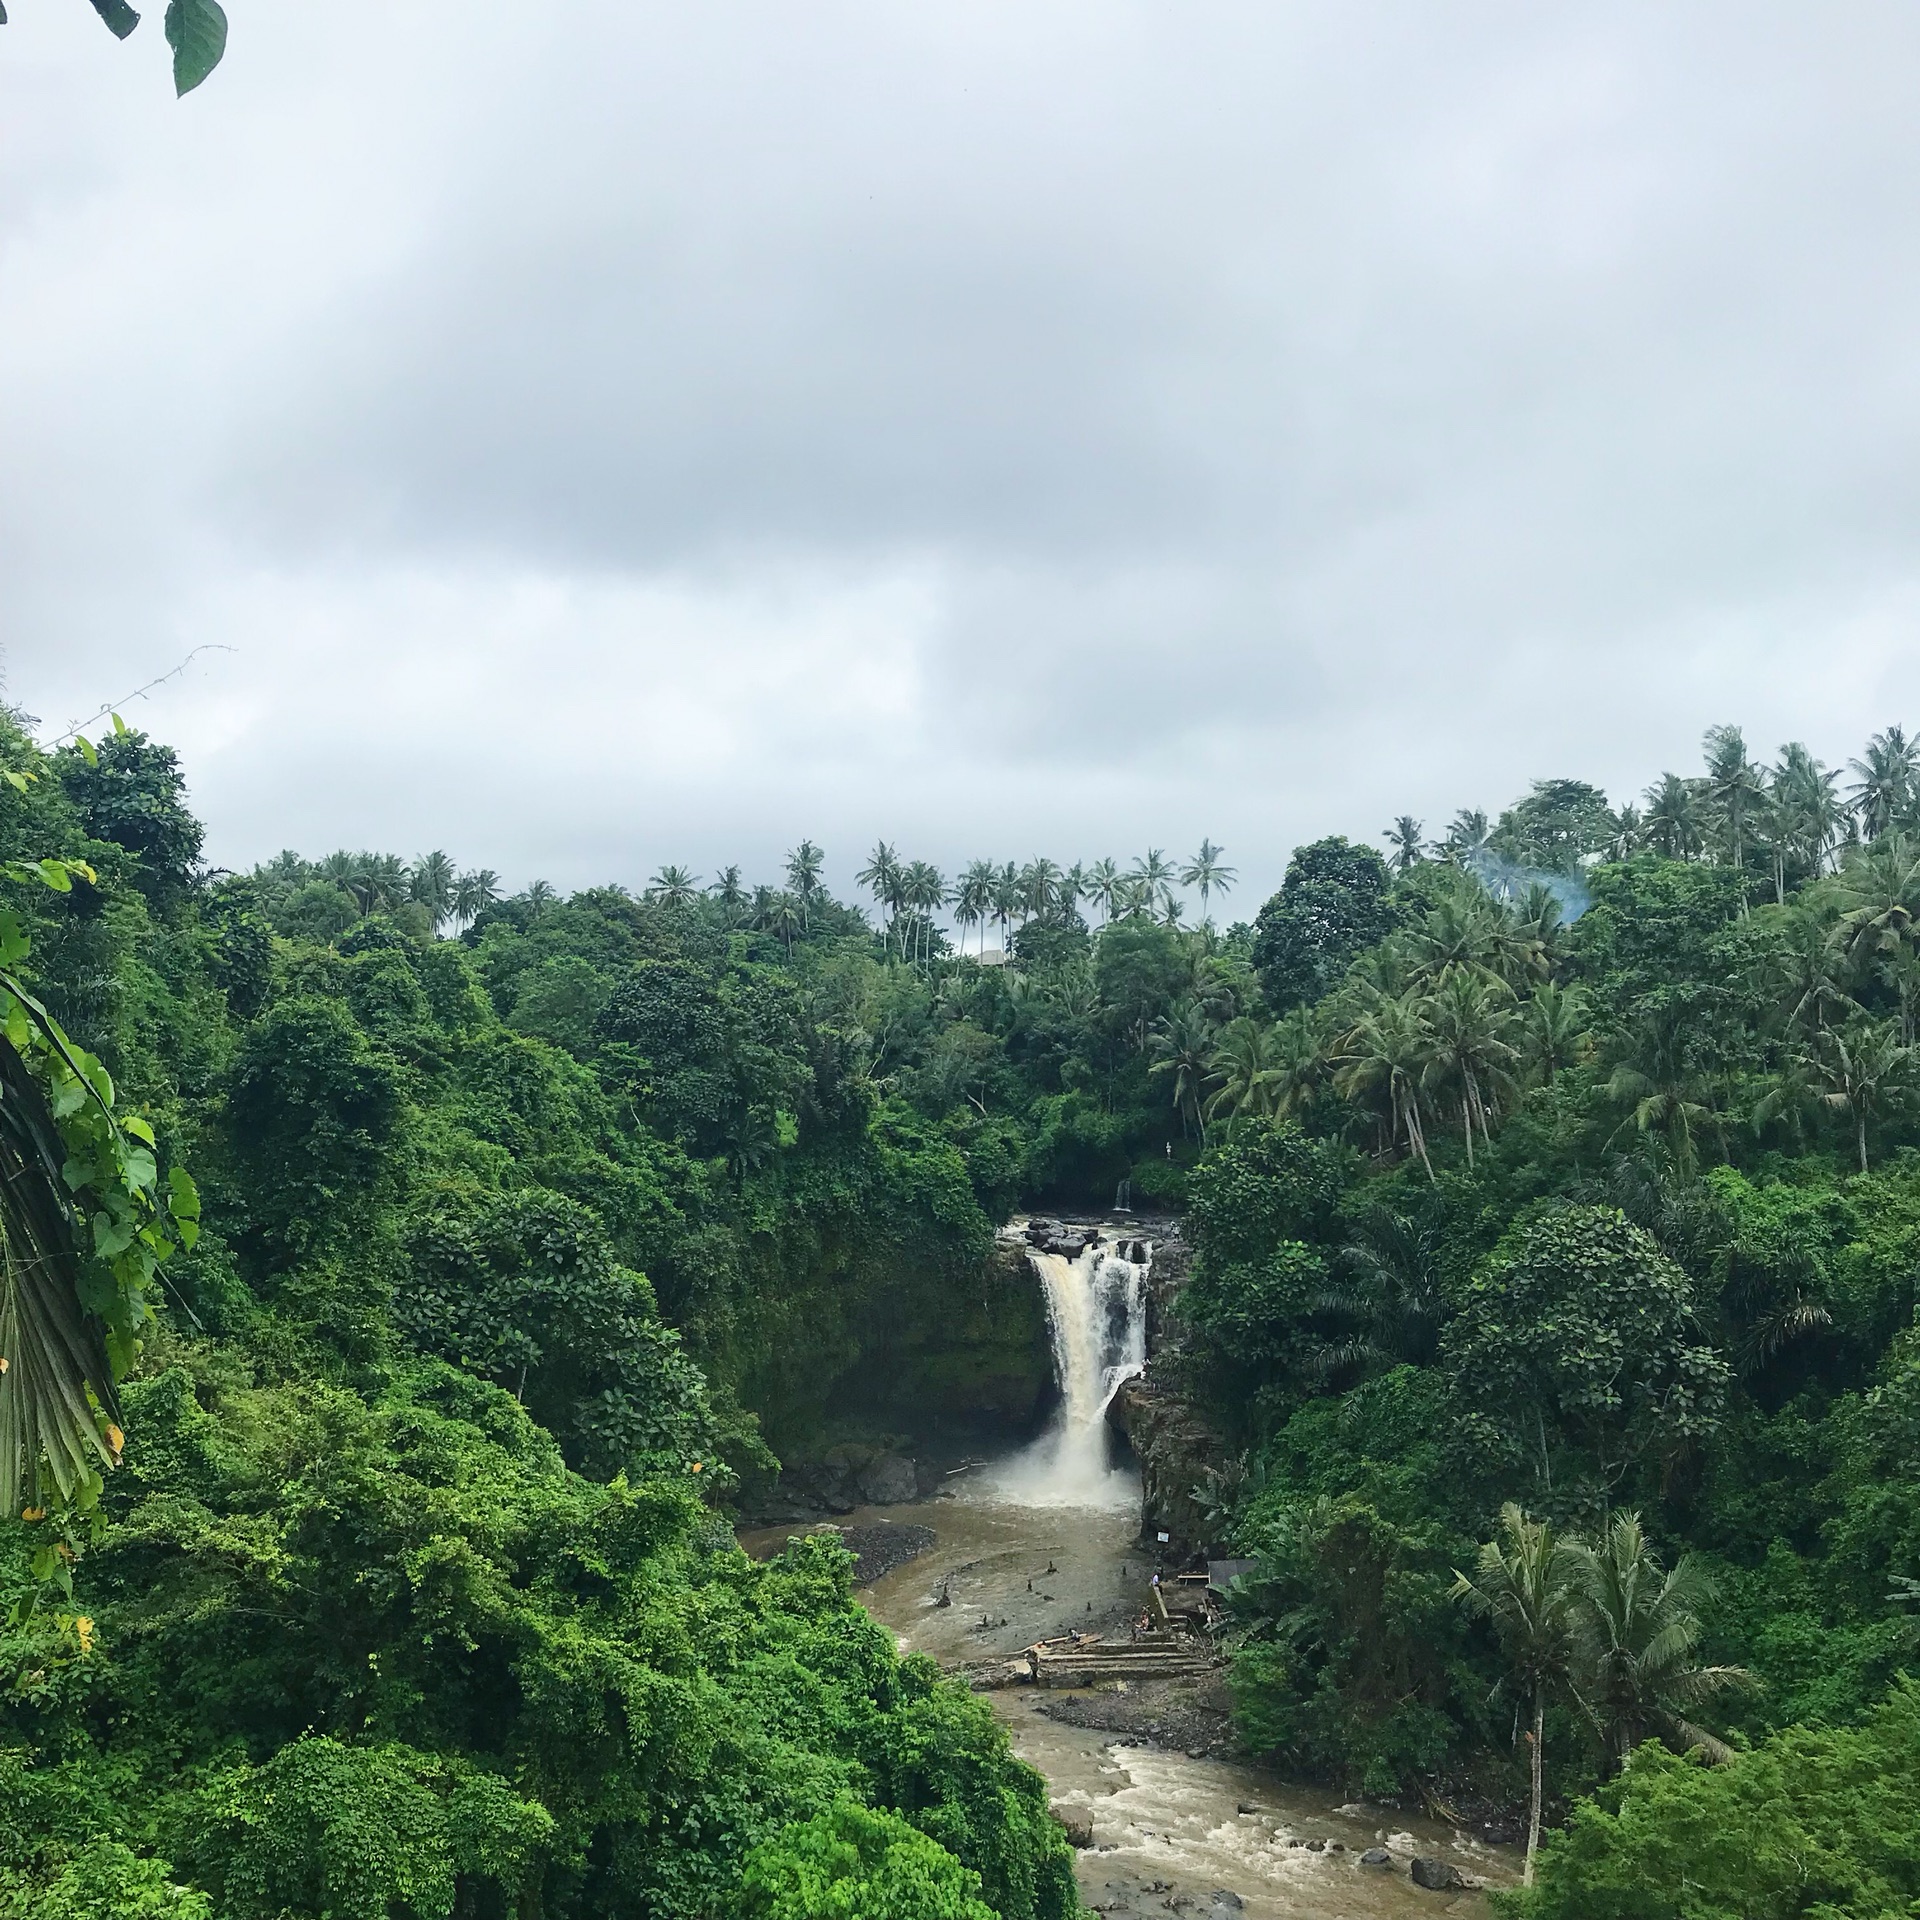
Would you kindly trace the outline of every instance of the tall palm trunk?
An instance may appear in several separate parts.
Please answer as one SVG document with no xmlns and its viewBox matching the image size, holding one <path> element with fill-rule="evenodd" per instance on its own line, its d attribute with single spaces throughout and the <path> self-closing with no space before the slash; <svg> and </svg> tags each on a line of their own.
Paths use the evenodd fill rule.
<svg viewBox="0 0 1920 1920">
<path fill-rule="evenodd" d="M 1429 1158 L 1419 1114 L 1417 1091 L 1409 1089 L 1402 1103 L 1402 1114 L 1408 1139 L 1419 1156 L 1432 1184 L 1437 1186 L 1437 1180 Z"/>
<path fill-rule="evenodd" d="M 1534 1690 L 1530 1764 L 1530 1806 L 1528 1836 L 1522 1885 L 1531 1886 L 1534 1880 L 1535 1862 L 1541 1832 L 1543 1804 L 1544 1768 L 1543 1742 L 1545 1697 L 1544 1689 L 1536 1683 Z"/>
</svg>

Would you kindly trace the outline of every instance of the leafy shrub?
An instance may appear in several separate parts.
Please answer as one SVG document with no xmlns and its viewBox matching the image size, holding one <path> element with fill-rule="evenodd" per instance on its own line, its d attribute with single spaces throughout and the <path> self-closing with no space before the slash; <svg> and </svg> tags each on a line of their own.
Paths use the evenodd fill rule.
<svg viewBox="0 0 1920 1920">
<path fill-rule="evenodd" d="M 749 1854 L 741 1882 L 742 1912 L 763 1920 L 994 1920 L 993 1911 L 978 1898 L 981 1880 L 942 1847 L 897 1816 L 843 1801 L 808 1821 L 792 1824 Z"/>
<path fill-rule="evenodd" d="M 1791 1728 L 1721 1767 L 1707 1768 L 1651 1744 L 1641 1749 L 1606 1803 L 1577 1805 L 1564 1833 L 1547 1842 L 1534 1889 L 1493 1896 L 1499 1909 L 1514 1920 L 1822 1920 L 1907 1920 L 1920 1897 L 1920 1688 L 1903 1682 L 1864 1726 L 1851 1729 Z"/>
</svg>

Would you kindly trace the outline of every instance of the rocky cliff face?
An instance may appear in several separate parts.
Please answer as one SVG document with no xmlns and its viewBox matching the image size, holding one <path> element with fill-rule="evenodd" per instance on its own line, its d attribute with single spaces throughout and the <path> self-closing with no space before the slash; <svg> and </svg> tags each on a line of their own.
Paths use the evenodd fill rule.
<svg viewBox="0 0 1920 1920">
<path fill-rule="evenodd" d="M 1002 1240 L 975 1269 L 959 1274 L 928 1271 L 902 1274 L 853 1330 L 854 1351 L 805 1419 L 789 1417 L 771 1437 L 784 1466 L 777 1484 L 748 1491 L 749 1518 L 777 1521 L 844 1513 L 857 1506 L 909 1500 L 939 1485 L 944 1469 L 964 1457 L 999 1452 L 1034 1437 L 1052 1397 L 1052 1366 L 1042 1290 L 1023 1246 Z"/>
<path fill-rule="evenodd" d="M 997 1241 L 979 1270 L 936 1289 L 921 1289 L 913 1312 L 875 1329 L 872 1347 L 834 1395 L 838 1406 L 865 1411 L 880 1423 L 928 1441 L 961 1447 L 1031 1438 L 1051 1394 L 1052 1368 L 1043 1294 L 1023 1248 Z"/>
<path fill-rule="evenodd" d="M 1177 1387 L 1177 1330 L 1170 1311 L 1190 1272 L 1192 1255 L 1177 1222 L 1157 1221 L 1141 1230 L 1155 1245 L 1149 1277 L 1148 1366 L 1144 1374 L 1123 1384 L 1107 1411 L 1110 1424 L 1127 1437 L 1137 1460 L 1143 1483 L 1142 1541 L 1166 1564 L 1191 1561 L 1208 1547 L 1204 1512 L 1194 1493 L 1210 1471 L 1224 1465 L 1230 1454 L 1225 1438 L 1182 1398 Z"/>
<path fill-rule="evenodd" d="M 1222 1466 L 1229 1456 L 1225 1439 L 1164 1383 L 1158 1362 L 1150 1362 L 1147 1373 L 1123 1384 L 1109 1408 L 1108 1420 L 1129 1439 L 1142 1475 L 1142 1541 L 1162 1563 L 1183 1564 L 1199 1556 L 1209 1544 L 1204 1513 L 1194 1494 L 1210 1470 Z"/>
</svg>

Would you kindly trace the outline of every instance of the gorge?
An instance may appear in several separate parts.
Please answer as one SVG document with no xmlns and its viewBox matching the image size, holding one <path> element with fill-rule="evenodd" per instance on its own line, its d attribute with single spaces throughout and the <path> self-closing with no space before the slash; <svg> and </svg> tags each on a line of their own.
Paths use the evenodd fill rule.
<svg viewBox="0 0 1920 1920">
<path fill-rule="evenodd" d="M 1142 1513 L 1143 1481 L 1124 1427 L 1112 1421 L 1117 1396 L 1146 1373 L 1157 1256 L 1177 1274 L 1184 1252 L 1177 1222 L 1016 1217 L 1000 1234 L 996 1250 L 1027 1262 L 1044 1292 L 1056 1402 L 1035 1438 L 949 1480 L 930 1501 L 854 1506 L 839 1523 L 849 1544 L 881 1542 L 878 1576 L 861 1597 L 907 1652 L 924 1652 L 985 1691 L 1020 1756 L 1047 1778 L 1056 1812 L 1079 1837 L 1076 1868 L 1083 1900 L 1098 1913 L 1134 1920 L 1173 1911 L 1204 1920 L 1393 1920 L 1435 1905 L 1410 1876 L 1412 1860 L 1467 1887 L 1507 1881 L 1513 1870 L 1504 1852 L 1430 1819 L 1285 1783 L 1232 1757 L 1223 1669 L 1195 1680 L 1144 1680 L 1074 1693 L 1008 1683 L 1009 1657 L 1038 1639 L 1069 1634 L 1125 1641 L 1150 1604 L 1148 1574 L 1158 1566 L 1170 1577 L 1185 1556 Z M 1178 1474 L 1162 1423 L 1154 1429 L 1159 1480 Z M 744 1536 L 755 1552 L 777 1551 L 787 1534 L 777 1526 Z M 912 1535 L 914 1556 L 897 1566 L 884 1551 L 887 1534 Z"/>
</svg>

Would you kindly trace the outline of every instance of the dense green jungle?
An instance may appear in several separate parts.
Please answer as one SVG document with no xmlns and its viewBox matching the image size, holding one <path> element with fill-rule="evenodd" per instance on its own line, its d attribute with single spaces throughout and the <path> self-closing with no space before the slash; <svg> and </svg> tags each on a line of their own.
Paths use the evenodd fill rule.
<svg viewBox="0 0 1920 1920">
<path fill-rule="evenodd" d="M 881 844 L 861 870 L 872 908 L 831 898 L 810 841 L 770 886 L 662 867 L 645 886 L 513 892 L 442 855 L 286 854 L 248 874 L 209 870 L 176 755 L 135 730 L 43 752 L 16 715 L 0 723 L 0 1165 L 6 1257 L 0 1328 L 0 1914 L 20 1920 L 382 1920 L 759 1915 L 785 1920 L 1040 1920 L 1079 1911 L 1066 1837 L 985 1703 L 896 1646 L 852 1599 L 849 1556 L 816 1537 L 758 1564 L 734 1546 L 732 1519 L 790 1464 L 872 1438 L 1011 1438 L 1046 1386 L 1038 1301 L 991 1275 L 992 1230 L 1018 1207 L 1181 1211 L 1196 1259 L 1156 1369 L 1226 1440 L 1202 1495 L 1213 1545 L 1244 1559 L 1228 1630 L 1239 1737 L 1277 1768 L 1406 1805 L 1497 1804 L 1545 1820 L 1537 1877 L 1499 1901 L 1521 1916 L 1908 1915 L 1920 1904 L 1920 1419 L 1920 752 L 1893 728 L 1836 772 L 1796 745 L 1762 765 L 1732 727 L 1628 807 L 1575 780 L 1544 780 L 1503 812 L 1300 847 L 1277 895 L 1222 929 L 1236 875 L 1210 842 L 1190 861 L 973 863 L 954 880 Z"/>
</svg>

